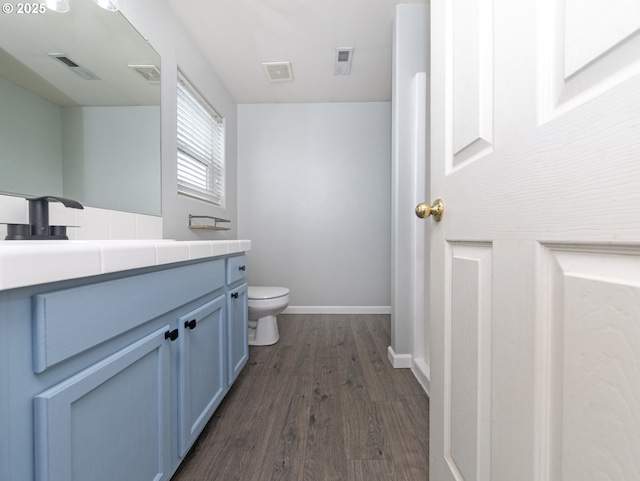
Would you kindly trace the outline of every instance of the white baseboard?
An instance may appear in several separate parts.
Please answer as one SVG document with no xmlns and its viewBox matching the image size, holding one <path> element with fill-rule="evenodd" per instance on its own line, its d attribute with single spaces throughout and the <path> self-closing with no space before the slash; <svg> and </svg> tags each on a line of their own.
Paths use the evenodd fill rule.
<svg viewBox="0 0 640 481">
<path fill-rule="evenodd" d="M 388 357 L 391 363 L 394 368 L 412 368 L 412 358 L 411 354 L 396 354 L 392 346 L 388 346 Z"/>
<path fill-rule="evenodd" d="M 428 396 L 430 392 L 430 366 L 426 363 L 424 359 L 420 358 L 414 358 L 413 362 L 412 371 L 419 382 L 422 386 Z"/>
<path fill-rule="evenodd" d="M 282 314 L 391 314 L 391 306 L 288 306 Z"/>
</svg>

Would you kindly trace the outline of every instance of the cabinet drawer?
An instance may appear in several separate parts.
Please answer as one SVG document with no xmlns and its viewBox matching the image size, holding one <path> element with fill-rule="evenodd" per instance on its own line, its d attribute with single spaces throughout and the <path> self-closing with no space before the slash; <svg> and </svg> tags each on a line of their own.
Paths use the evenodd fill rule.
<svg viewBox="0 0 640 481">
<path fill-rule="evenodd" d="M 238 256 L 234 256 L 227 259 L 227 284 L 231 285 L 236 282 L 245 278 L 246 276 L 247 269 L 246 265 L 247 259 L 246 255 L 242 255 Z"/>
<path fill-rule="evenodd" d="M 39 373 L 51 366 L 164 314 L 186 303 L 223 287 L 225 282 L 224 259 L 217 259 L 209 262 L 200 263 L 68 289 L 36 295 L 34 299 L 34 371 Z"/>
</svg>

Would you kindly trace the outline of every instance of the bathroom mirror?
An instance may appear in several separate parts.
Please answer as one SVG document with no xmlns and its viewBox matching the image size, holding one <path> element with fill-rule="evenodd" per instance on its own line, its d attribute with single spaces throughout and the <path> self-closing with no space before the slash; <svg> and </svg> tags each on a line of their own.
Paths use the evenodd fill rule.
<svg viewBox="0 0 640 481">
<path fill-rule="evenodd" d="M 160 57 L 121 13 L 104 10 L 91 0 L 69 0 L 69 12 L 60 13 L 44 8 L 44 3 L 31 4 L 27 13 L 26 4 L 6 3 L 0 16 L 0 191 L 26 196 L 54 195 L 74 199 L 87 206 L 157 215 L 161 215 L 160 98 Z"/>
</svg>

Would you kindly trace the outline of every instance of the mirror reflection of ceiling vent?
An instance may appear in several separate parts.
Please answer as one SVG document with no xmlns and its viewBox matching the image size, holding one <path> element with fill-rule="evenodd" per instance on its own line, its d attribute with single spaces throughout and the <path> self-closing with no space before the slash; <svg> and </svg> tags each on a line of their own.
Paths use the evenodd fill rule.
<svg viewBox="0 0 640 481">
<path fill-rule="evenodd" d="M 146 81 L 150 83 L 160 83 L 161 77 L 160 70 L 157 66 L 153 65 L 129 65 L 127 66 L 137 73 Z"/>
<path fill-rule="evenodd" d="M 266 75 L 269 81 L 273 82 L 290 81 L 294 80 L 290 62 L 263 62 L 262 64 Z"/>
<path fill-rule="evenodd" d="M 87 80 L 101 80 L 100 78 L 88 69 L 78 64 L 71 59 L 64 53 L 50 53 L 49 56 L 59 61 L 68 68 L 76 74 L 83 78 Z"/>
<path fill-rule="evenodd" d="M 348 47 L 346 48 L 336 48 L 335 64 L 334 73 L 336 75 L 349 75 L 351 70 L 351 66 L 353 54 L 353 47 Z"/>
</svg>

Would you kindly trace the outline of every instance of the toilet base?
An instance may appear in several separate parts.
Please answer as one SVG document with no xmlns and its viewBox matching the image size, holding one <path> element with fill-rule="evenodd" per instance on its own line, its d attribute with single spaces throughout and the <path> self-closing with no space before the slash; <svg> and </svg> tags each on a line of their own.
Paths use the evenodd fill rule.
<svg viewBox="0 0 640 481">
<path fill-rule="evenodd" d="M 257 324 L 255 328 L 251 325 L 256 321 L 249 321 L 248 336 L 248 344 L 255 346 L 263 346 L 275 344 L 279 339 L 279 332 L 277 323 L 277 319 L 275 315 L 269 315 L 257 320 Z"/>
</svg>

